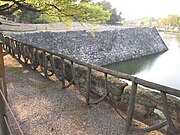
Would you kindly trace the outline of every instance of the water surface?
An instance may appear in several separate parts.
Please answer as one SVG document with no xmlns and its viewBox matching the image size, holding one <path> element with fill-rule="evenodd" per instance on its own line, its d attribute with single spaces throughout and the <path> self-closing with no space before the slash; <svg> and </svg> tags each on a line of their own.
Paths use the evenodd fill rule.
<svg viewBox="0 0 180 135">
<path fill-rule="evenodd" d="M 113 64 L 105 66 L 108 68 L 132 75 L 136 76 L 140 78 L 145 79 L 149 81 L 161 84 L 167 86 L 175 88 L 180 89 L 180 35 L 176 34 L 165 34 L 161 33 L 161 36 L 169 49 L 169 50 L 163 53 L 156 54 L 137 59 L 135 59 L 118 63 Z"/>
</svg>

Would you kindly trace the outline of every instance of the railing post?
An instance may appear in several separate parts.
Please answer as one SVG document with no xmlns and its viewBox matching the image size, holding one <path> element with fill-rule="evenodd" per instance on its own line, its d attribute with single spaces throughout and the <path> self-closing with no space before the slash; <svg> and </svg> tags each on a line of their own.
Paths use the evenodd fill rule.
<svg viewBox="0 0 180 135">
<path fill-rule="evenodd" d="M 132 123 L 134 111 L 135 104 L 135 100 L 137 89 L 137 83 L 136 83 L 133 81 L 131 89 L 131 93 L 129 99 L 128 108 L 127 112 L 127 116 L 125 128 L 125 131 L 128 132 L 130 127 Z"/>
<path fill-rule="evenodd" d="M 62 83 L 62 89 L 66 88 L 65 87 L 65 67 L 64 58 L 61 58 L 61 77 L 62 81 L 61 79 Z"/>
<path fill-rule="evenodd" d="M 2 52 L 3 46 L 2 48 L 3 43 L 4 42 L 0 41 L 0 79 L 1 77 L 0 84 L 0 89 L 7 99 L 7 92 L 5 82 L 5 76 L 4 65 L 3 54 L 3 50 Z M 8 129 L 5 123 L 4 116 L 6 116 L 6 109 L 5 102 L 4 102 L 2 97 L 0 94 L 0 118 L 1 134 L 4 135 L 9 135 Z"/>
<path fill-rule="evenodd" d="M 173 134 L 174 135 L 179 135 L 179 134 L 171 118 L 170 113 L 168 106 L 167 98 L 166 93 L 162 92 L 161 91 L 161 96 L 163 107 L 163 111 L 167 121 L 167 123 L 170 129 Z"/>
<path fill-rule="evenodd" d="M 90 94 L 91 80 L 91 68 L 88 68 L 86 80 L 86 91 L 87 89 L 86 94 L 86 103 L 89 104 L 89 95 L 90 97 L 89 93 Z"/>
<path fill-rule="evenodd" d="M 86 94 L 86 102 L 89 106 L 90 94 L 91 80 L 91 68 L 88 68 L 86 81 L 87 85 L 86 83 L 86 91 L 87 89 Z"/>
<path fill-rule="evenodd" d="M 47 60 L 46 53 L 47 52 L 43 51 L 43 60 L 44 70 L 44 74 L 46 78 L 48 77 L 48 73 L 47 72 L 48 69 L 47 64 Z"/>
</svg>

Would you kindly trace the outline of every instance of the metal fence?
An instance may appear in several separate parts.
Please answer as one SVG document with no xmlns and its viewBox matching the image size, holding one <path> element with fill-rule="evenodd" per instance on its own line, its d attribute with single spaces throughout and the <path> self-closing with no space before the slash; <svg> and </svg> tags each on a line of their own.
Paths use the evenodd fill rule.
<svg viewBox="0 0 180 135">
<path fill-rule="evenodd" d="M 16 40 L 10 37 L 1 35 L 2 36 L 0 36 L 4 43 L 4 49 L 8 52 L 14 57 L 18 58 L 18 59 L 23 61 L 25 64 L 29 64 L 32 68 L 32 69 L 36 69 L 39 65 L 45 77 L 49 77 L 49 71 L 52 74 L 50 75 L 55 74 L 57 78 L 61 81 L 62 87 L 62 88 L 66 88 L 70 86 L 72 84 L 79 85 L 78 80 L 75 74 L 75 67 L 78 66 L 82 66 L 86 68 L 87 70 L 86 79 L 86 83 L 85 87 L 86 91 L 86 96 L 85 96 L 87 104 L 96 104 L 102 101 L 107 98 L 108 98 L 109 94 L 108 85 L 108 77 L 106 76 L 110 75 L 120 79 L 128 80 L 132 83 L 131 92 L 129 100 L 126 120 L 125 129 L 127 132 L 131 129 L 146 132 L 159 129 L 164 126 L 168 124 L 169 128 L 174 135 L 179 135 L 178 131 L 174 125 L 173 121 L 172 121 L 170 112 L 168 107 L 167 98 L 167 94 L 174 95 L 172 96 L 180 97 L 180 90 L 172 88 L 155 83 L 144 80 L 133 76 L 116 71 L 115 71 L 102 67 L 92 64 L 87 63 L 64 55 L 55 53 L 35 46 L 26 44 Z M 138 85 L 142 86 L 159 91 L 161 94 L 161 98 L 163 106 L 163 112 L 165 116 L 166 120 L 166 121 L 157 124 L 146 128 L 137 128 L 132 125 L 134 111 L 135 105 L 135 100 L 137 91 L 137 87 Z M 92 91 L 91 90 L 91 83 L 92 69 L 94 72 L 94 70 L 104 74 L 104 78 L 105 90 L 104 94 L 100 96 L 98 100 L 92 100 L 91 96 L 90 95 Z M 68 84 L 64 81 L 66 80 L 65 75 L 66 65 L 65 67 L 66 62 L 70 63 L 70 72 L 72 76 L 72 80 L 70 80 Z M 55 63 L 55 62 L 58 57 L 59 63 L 60 64 Z"/>
</svg>

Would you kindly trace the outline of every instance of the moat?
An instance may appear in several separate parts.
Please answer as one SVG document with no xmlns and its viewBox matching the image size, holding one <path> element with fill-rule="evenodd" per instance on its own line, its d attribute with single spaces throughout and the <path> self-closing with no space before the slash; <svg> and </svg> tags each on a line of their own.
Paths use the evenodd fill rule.
<svg viewBox="0 0 180 135">
<path fill-rule="evenodd" d="M 113 64 L 105 66 L 111 69 L 126 73 L 132 75 L 154 82 L 168 86 L 175 88 L 180 89 L 180 35 L 174 34 L 168 34 L 160 33 L 161 36 L 169 49 L 169 50 L 163 53 L 147 56 L 139 59 L 135 59 L 118 63 Z"/>
</svg>

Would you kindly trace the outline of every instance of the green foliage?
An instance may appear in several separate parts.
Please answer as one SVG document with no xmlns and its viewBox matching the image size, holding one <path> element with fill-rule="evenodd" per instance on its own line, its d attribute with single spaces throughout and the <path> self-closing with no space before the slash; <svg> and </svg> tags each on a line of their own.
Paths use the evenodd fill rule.
<svg viewBox="0 0 180 135">
<path fill-rule="evenodd" d="M 25 20 L 29 22 L 42 22 L 44 23 L 49 22 L 60 21 L 64 22 L 69 25 L 74 21 L 85 22 L 90 22 L 97 23 L 108 20 L 110 17 L 110 12 L 108 11 L 103 10 L 103 8 L 99 6 L 93 5 L 88 2 L 91 0 L 81 0 L 80 2 L 77 0 L 40 0 L 32 0 L 16 1 L 19 2 L 15 4 L 13 0 L 4 0 L 4 1 L 0 7 L 1 10 L 2 8 L 2 13 L 1 11 L 0 15 L 4 15 L 8 16 L 9 14 L 15 13 L 20 11 L 22 12 L 17 14 L 20 20 L 21 19 Z M 9 8 L 3 8 L 3 5 L 7 5 L 5 6 Z"/>
<path fill-rule="evenodd" d="M 102 10 L 109 11 L 111 15 L 110 14 L 110 18 L 105 22 L 108 24 L 113 24 L 111 25 L 118 24 L 122 24 L 123 18 L 121 16 L 121 12 L 119 13 L 118 14 L 116 8 L 112 8 L 111 3 L 107 1 L 103 0 L 105 1 L 98 2 L 94 4 L 100 6 L 104 9 Z"/>
<path fill-rule="evenodd" d="M 109 10 L 109 12 L 112 8 L 112 6 L 110 2 L 104 0 L 104 1 L 99 2 L 95 3 L 95 5 L 102 6 L 103 9 L 105 10 Z"/>
<path fill-rule="evenodd" d="M 40 91 L 45 89 L 49 87 L 50 86 L 50 82 L 41 82 L 43 83 L 39 83 L 37 86 L 37 89 L 40 90 Z"/>
<path fill-rule="evenodd" d="M 23 68 L 21 67 L 15 67 L 11 66 L 13 67 L 8 67 L 8 69 L 11 73 L 15 74 L 22 73 L 23 72 Z"/>
<path fill-rule="evenodd" d="M 19 20 L 30 23 L 34 23 L 35 19 L 39 17 L 40 17 L 40 13 L 36 12 L 35 13 L 31 11 L 25 10 L 16 14 L 18 20 Z"/>
<path fill-rule="evenodd" d="M 133 20 L 128 20 L 124 21 L 125 25 L 131 26 L 132 24 L 132 26 L 143 27 L 150 27 L 154 26 L 159 27 L 163 27 L 167 30 L 171 30 L 170 31 L 174 30 L 174 28 L 175 28 L 179 29 L 180 25 L 180 16 L 176 15 L 168 15 L 168 16 L 164 18 L 160 18 L 156 19 L 157 18 L 151 17 L 149 18 L 145 17 Z"/>
<path fill-rule="evenodd" d="M 180 27 L 180 16 L 176 15 L 169 15 L 165 18 L 160 18 L 159 21 L 160 25 L 163 26 L 177 27 Z"/>
<path fill-rule="evenodd" d="M 18 20 L 25 22 L 32 23 L 45 23 L 58 22 L 59 20 L 60 19 L 56 16 L 50 16 L 46 14 L 42 14 L 38 12 L 34 12 L 26 10 L 24 10 L 16 14 Z"/>
<path fill-rule="evenodd" d="M 111 12 L 110 20 L 107 21 L 107 24 L 121 24 L 121 22 L 123 19 L 121 17 L 121 11 L 118 16 L 118 13 L 117 15 L 116 9 L 112 9 Z"/>
<path fill-rule="evenodd" d="M 157 24 L 158 20 L 153 17 L 147 18 L 148 17 L 144 17 L 142 18 L 137 19 L 133 22 L 137 22 L 134 24 L 138 27 L 146 27 L 157 26 L 158 22 Z"/>
<path fill-rule="evenodd" d="M 93 6 L 89 4 L 85 3 L 87 4 L 82 4 L 81 7 L 82 5 L 81 10 L 81 14 L 83 15 L 79 16 L 77 15 L 78 20 L 83 21 L 87 21 L 87 20 L 91 22 L 99 23 L 105 20 L 109 20 L 110 16 L 110 12 L 108 11 L 104 11 L 102 7 L 97 6 Z"/>
<path fill-rule="evenodd" d="M 127 20 L 126 25 L 128 25 L 132 24 L 138 27 L 150 27 L 155 26 L 164 27 L 168 28 L 167 27 L 171 28 L 180 27 L 180 16 L 176 15 L 168 15 L 167 17 L 163 18 L 155 19 L 157 18 L 151 17 L 149 18 L 145 17 L 133 20 L 128 21 Z"/>
<path fill-rule="evenodd" d="M 36 19 L 31 23 L 37 23 L 35 24 L 42 23 L 50 23 L 59 22 L 59 18 L 56 16 L 50 16 L 46 14 L 41 14 L 38 18 L 34 18 Z"/>
</svg>

